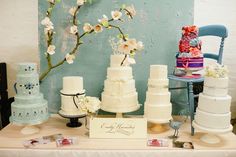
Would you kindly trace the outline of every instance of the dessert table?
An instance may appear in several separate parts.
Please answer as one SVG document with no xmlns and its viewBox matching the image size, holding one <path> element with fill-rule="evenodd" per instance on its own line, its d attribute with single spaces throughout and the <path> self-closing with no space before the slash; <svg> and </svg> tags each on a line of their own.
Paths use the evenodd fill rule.
<svg viewBox="0 0 236 157">
<path fill-rule="evenodd" d="M 211 157 L 236 157 L 236 137 L 232 132 L 219 136 L 222 142 L 216 145 L 208 145 L 201 142 L 200 137 L 204 134 L 200 132 L 196 132 L 192 137 L 189 131 L 190 122 L 186 123 L 181 127 L 179 136 L 180 136 L 179 140 L 184 141 L 192 141 L 194 145 L 194 150 L 183 149 L 179 148 L 174 148 L 173 149 L 171 139 L 169 147 L 153 147 L 147 146 L 146 139 L 90 139 L 88 136 L 88 130 L 84 126 L 79 128 L 70 128 L 66 127 L 67 119 L 62 118 L 57 115 L 51 115 L 50 119 L 43 124 L 39 125 L 40 131 L 39 133 L 31 135 L 23 135 L 19 133 L 23 126 L 17 126 L 10 124 L 6 127 L 0 131 L 0 157 L 10 157 L 14 156 L 21 157 L 21 156 L 28 157 L 48 156 L 53 157 L 66 156 L 70 157 L 77 156 L 95 157 L 100 156 L 104 157 L 107 156 L 135 156 L 140 157 L 144 156 L 153 157 L 161 156 L 170 157 L 180 157 L 184 156 L 193 157 L 201 157 L 206 156 Z M 30 148 L 24 148 L 22 144 L 23 141 L 49 135 L 56 134 L 59 133 L 66 137 L 76 137 L 78 142 L 74 145 L 69 146 L 57 147 L 55 141 L 48 144 L 40 145 L 40 144 Z M 149 131 L 148 138 L 166 138 L 171 135 L 173 135 L 173 130 L 169 130 L 160 134 L 153 134 Z"/>
</svg>

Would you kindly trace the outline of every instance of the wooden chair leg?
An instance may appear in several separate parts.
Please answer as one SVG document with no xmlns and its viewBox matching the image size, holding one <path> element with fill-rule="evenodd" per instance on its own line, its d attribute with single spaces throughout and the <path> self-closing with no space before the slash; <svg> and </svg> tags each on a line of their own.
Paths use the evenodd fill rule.
<svg viewBox="0 0 236 157">
<path fill-rule="evenodd" d="M 194 133 L 194 129 L 192 125 L 192 121 L 194 120 L 194 100 L 193 87 L 193 83 L 192 82 L 188 82 L 187 84 L 188 88 L 188 98 L 190 110 L 191 122 L 191 134 L 193 137 Z"/>
</svg>

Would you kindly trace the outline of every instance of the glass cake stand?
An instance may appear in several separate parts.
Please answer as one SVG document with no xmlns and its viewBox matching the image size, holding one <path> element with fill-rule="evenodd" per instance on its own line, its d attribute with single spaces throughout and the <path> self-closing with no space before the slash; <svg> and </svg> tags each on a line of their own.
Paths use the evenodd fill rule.
<svg viewBox="0 0 236 157">
<path fill-rule="evenodd" d="M 203 127 L 199 125 L 194 121 L 193 122 L 193 127 L 198 129 L 201 130 L 206 133 L 206 134 L 201 137 L 200 140 L 205 143 L 210 144 L 215 144 L 220 143 L 221 140 L 220 139 L 217 135 L 217 134 L 221 134 L 231 132 L 233 128 L 231 124 L 228 128 L 224 129 L 214 129 Z"/>
<path fill-rule="evenodd" d="M 74 128 L 74 127 L 78 127 L 82 126 L 82 123 L 78 120 L 81 118 L 87 117 L 86 116 L 86 114 L 75 115 L 71 115 L 65 114 L 61 109 L 58 113 L 61 117 L 70 119 L 70 122 L 67 123 L 66 126 Z"/>
</svg>

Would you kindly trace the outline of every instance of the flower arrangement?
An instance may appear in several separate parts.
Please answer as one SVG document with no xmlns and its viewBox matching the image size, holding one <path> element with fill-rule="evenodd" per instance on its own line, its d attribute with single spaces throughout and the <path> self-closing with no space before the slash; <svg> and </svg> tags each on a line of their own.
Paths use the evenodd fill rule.
<svg viewBox="0 0 236 157">
<path fill-rule="evenodd" d="M 201 52 L 201 40 L 199 40 L 198 35 L 198 28 L 195 26 L 186 26 L 182 27 L 182 37 L 179 43 L 179 52 L 180 52 L 178 57 L 182 57 L 187 58 L 194 57 L 194 58 L 198 57 L 202 57 L 204 55 Z"/>
<path fill-rule="evenodd" d="M 227 66 L 218 64 L 219 63 L 215 63 L 213 64 L 212 64 L 206 67 L 205 74 L 205 76 L 209 77 L 218 78 L 224 78 L 228 77 L 228 70 Z"/>
<path fill-rule="evenodd" d="M 69 64 L 73 64 L 76 58 L 76 54 L 79 48 L 83 43 L 82 39 L 88 35 L 101 33 L 105 29 L 117 29 L 119 32 L 119 43 L 117 48 L 119 52 L 125 54 L 125 59 L 130 55 L 134 55 L 136 50 L 142 50 L 143 46 L 142 42 L 138 42 L 133 38 L 128 38 L 128 35 L 123 33 L 122 29 L 118 25 L 112 24 L 115 22 L 125 21 L 122 18 L 124 14 L 131 20 L 136 15 L 136 11 L 133 5 L 129 6 L 123 5 L 119 9 L 111 11 L 111 18 L 108 18 L 108 16 L 104 15 L 100 18 L 96 24 L 87 23 L 81 24 L 78 23 L 77 14 L 78 16 L 79 11 L 84 5 L 88 0 L 76 0 L 76 5 L 70 8 L 68 12 L 71 16 L 72 21 L 70 25 L 70 34 L 74 35 L 76 43 L 70 52 L 66 53 L 64 58 L 60 59 L 56 64 L 52 64 L 52 58 L 56 51 L 56 47 L 53 43 L 54 35 L 55 34 L 54 25 L 51 19 L 52 13 L 54 8 L 56 4 L 60 2 L 60 0 L 48 0 L 49 6 L 46 13 L 46 17 L 40 22 L 44 27 L 44 32 L 46 40 L 47 45 L 47 49 L 45 53 L 46 60 L 48 65 L 46 71 L 43 72 L 38 80 L 42 81 L 52 69 L 54 69 L 60 66 L 66 62 Z M 81 27 L 83 31 L 81 33 L 78 29 Z M 123 64 L 124 61 L 120 63 Z"/>
<path fill-rule="evenodd" d="M 94 97 L 86 96 L 81 100 L 80 101 L 80 106 L 83 111 L 87 113 L 87 115 L 89 115 L 97 113 L 97 112 L 101 107 L 101 102 L 98 98 Z"/>
</svg>

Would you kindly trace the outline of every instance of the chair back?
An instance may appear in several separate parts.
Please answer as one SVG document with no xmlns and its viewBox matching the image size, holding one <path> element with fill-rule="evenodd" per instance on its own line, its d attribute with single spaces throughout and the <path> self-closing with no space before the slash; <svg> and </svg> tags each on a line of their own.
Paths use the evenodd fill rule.
<svg viewBox="0 0 236 157">
<path fill-rule="evenodd" d="M 204 53 L 204 58 L 210 58 L 215 60 L 220 64 L 222 64 L 223 50 L 224 46 L 224 42 L 225 38 L 229 37 L 228 36 L 228 32 L 227 28 L 223 25 L 206 25 L 208 26 L 203 26 L 199 28 L 199 37 L 206 36 L 213 36 L 220 37 L 221 39 L 219 51 L 216 55 L 216 53 Z"/>
</svg>

